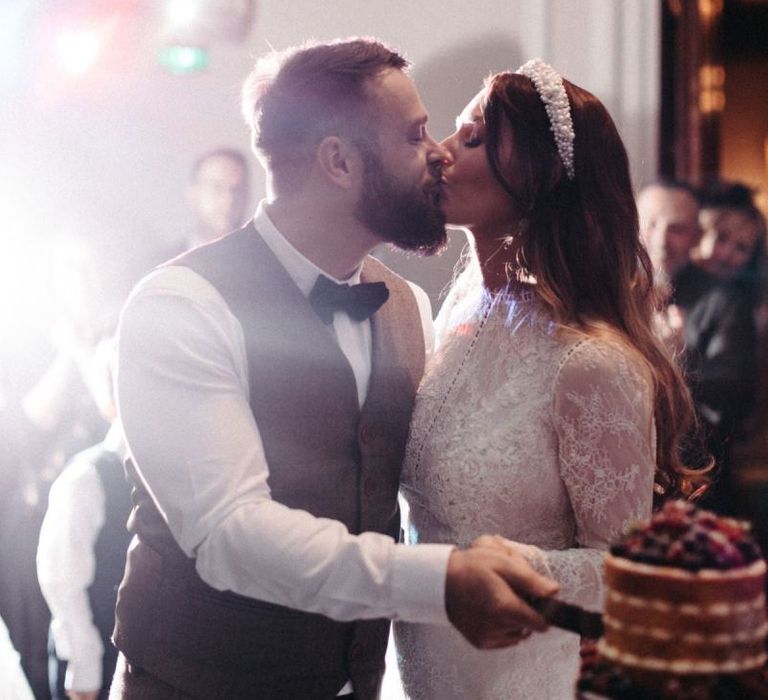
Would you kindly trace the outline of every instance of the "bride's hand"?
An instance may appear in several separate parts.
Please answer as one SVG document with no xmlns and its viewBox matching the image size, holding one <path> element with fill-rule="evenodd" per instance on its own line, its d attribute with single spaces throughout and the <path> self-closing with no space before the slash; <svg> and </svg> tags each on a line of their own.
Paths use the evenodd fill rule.
<svg viewBox="0 0 768 700">
<path fill-rule="evenodd" d="M 468 641 L 478 648 L 491 649 L 510 646 L 526 638 L 531 630 L 544 631 L 547 627 L 546 622 L 535 610 L 525 603 L 521 596 L 547 597 L 557 592 L 558 587 L 555 582 L 537 573 L 528 563 L 522 554 L 495 541 L 486 543 L 482 538 L 469 549 L 453 551 L 449 559 L 446 586 L 446 608 L 449 619 Z"/>
<path fill-rule="evenodd" d="M 481 536 L 472 542 L 471 547 L 484 547 L 497 549 L 499 551 L 512 556 L 522 555 L 529 564 L 538 572 L 544 575 L 548 573 L 543 566 L 538 565 L 541 559 L 540 551 L 537 547 L 519 542 L 507 539 L 499 535 L 486 535 Z"/>
</svg>

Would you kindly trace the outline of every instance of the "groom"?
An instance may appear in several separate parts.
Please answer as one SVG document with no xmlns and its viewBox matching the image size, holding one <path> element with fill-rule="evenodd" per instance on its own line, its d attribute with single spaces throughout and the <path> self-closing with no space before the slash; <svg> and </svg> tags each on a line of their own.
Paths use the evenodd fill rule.
<svg viewBox="0 0 768 700">
<path fill-rule="evenodd" d="M 350 40 L 299 48 L 262 60 L 248 80 L 244 100 L 257 152 L 268 173 L 271 196 L 245 228 L 173 260 L 141 281 L 123 312 L 118 344 L 117 389 L 120 415 L 131 454 L 128 467 L 135 485 L 131 528 L 135 535 L 119 595 L 114 640 L 122 655 L 111 698 L 197 698 L 332 699 L 341 695 L 366 700 L 379 697 L 390 618 L 455 626 L 474 644 L 485 649 L 506 646 L 519 639 L 524 628 L 544 629 L 544 621 L 515 594 L 552 595 L 557 585 L 533 572 L 526 563 L 485 544 L 461 551 L 447 545 L 400 546 L 397 489 L 413 402 L 431 340 L 431 319 L 427 297 L 367 254 L 385 240 L 405 249 L 431 253 L 445 244 L 444 220 L 438 207 L 442 164 L 450 157 L 426 132 L 427 116 L 401 56 L 374 40 Z"/>
</svg>

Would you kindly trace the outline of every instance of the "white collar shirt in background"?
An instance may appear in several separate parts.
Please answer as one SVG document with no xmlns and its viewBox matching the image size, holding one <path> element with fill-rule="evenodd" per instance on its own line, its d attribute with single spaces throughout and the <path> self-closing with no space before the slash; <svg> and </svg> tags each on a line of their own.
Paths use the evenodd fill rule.
<svg viewBox="0 0 768 700">
<path fill-rule="evenodd" d="M 95 465 L 88 457 L 88 450 L 74 456 L 54 482 L 50 490 L 48 507 L 41 529 L 37 554 L 37 569 L 40 586 L 52 615 L 51 628 L 57 656 L 68 661 L 65 682 L 65 689 L 85 692 L 99 689 L 102 685 L 102 663 L 103 647 L 100 633 L 93 623 L 87 589 L 93 584 L 96 568 L 94 548 L 105 519 L 105 494 Z M 119 423 L 115 421 L 101 445 L 123 458 L 127 454 Z"/>
</svg>

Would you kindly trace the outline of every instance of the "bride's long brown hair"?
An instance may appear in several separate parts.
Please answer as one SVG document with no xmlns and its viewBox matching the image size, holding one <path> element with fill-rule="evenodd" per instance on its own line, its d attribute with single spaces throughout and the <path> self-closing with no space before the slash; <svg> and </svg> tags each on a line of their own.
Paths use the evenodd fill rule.
<svg viewBox="0 0 768 700">
<path fill-rule="evenodd" d="M 690 494 L 697 484 L 706 482 L 703 472 L 682 464 L 683 444 L 696 422 L 693 404 L 681 372 L 653 330 L 653 315 L 658 305 L 651 263 L 640 238 L 626 150 L 608 111 L 593 94 L 565 80 L 575 134 L 574 151 L 575 178 L 569 180 L 560 159 L 543 103 L 529 78 L 513 73 L 501 73 L 489 78 L 483 111 L 486 130 L 485 148 L 494 176 L 514 200 L 526 223 L 516 235 L 514 268 L 520 276 L 536 278 L 536 293 L 559 321 L 589 332 L 606 326 L 616 332 L 645 361 L 654 389 L 654 415 L 657 434 L 656 499 Z M 512 136 L 513 149 L 503 148 L 508 133 Z"/>
</svg>

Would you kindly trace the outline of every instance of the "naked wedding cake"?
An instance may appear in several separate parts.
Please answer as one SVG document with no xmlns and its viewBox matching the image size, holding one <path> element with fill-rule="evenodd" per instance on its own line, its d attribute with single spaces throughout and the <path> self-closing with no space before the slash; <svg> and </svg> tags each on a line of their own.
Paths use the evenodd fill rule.
<svg viewBox="0 0 768 700">
<path fill-rule="evenodd" d="M 765 586 L 766 566 L 758 548 L 750 536 L 748 524 L 701 510 L 684 501 L 668 502 L 646 525 L 635 527 L 606 556 L 607 593 L 604 614 L 604 635 L 594 648 L 585 648 L 578 697 L 655 698 L 717 698 L 742 697 L 768 697 L 768 686 L 761 671 L 766 665 L 766 621 Z"/>
</svg>

